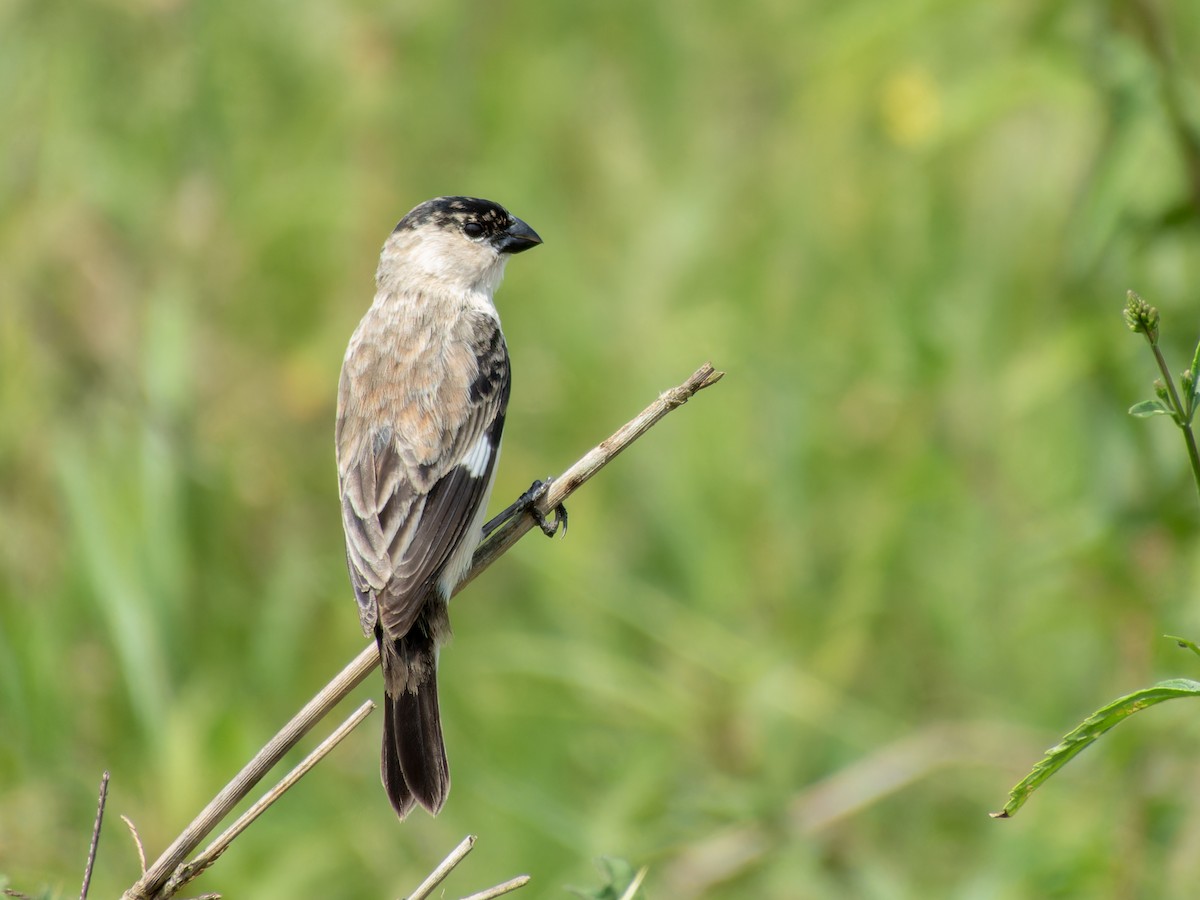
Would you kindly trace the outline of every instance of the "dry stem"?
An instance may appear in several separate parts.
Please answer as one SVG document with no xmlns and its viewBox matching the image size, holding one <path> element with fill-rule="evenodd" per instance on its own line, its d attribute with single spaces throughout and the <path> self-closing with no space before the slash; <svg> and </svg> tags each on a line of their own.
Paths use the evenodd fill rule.
<svg viewBox="0 0 1200 900">
<path fill-rule="evenodd" d="M 492 900 L 526 885 L 531 880 L 529 875 L 520 875 L 506 882 L 470 895 L 461 900 Z"/>
<path fill-rule="evenodd" d="M 81 900 L 87 900 L 97 852 L 104 812 L 106 804 L 110 777 L 109 771 L 105 770 L 102 775 L 97 808 L 80 896 Z"/>
<path fill-rule="evenodd" d="M 475 835 L 467 835 L 405 900 L 426 900 L 446 878 L 450 873 L 472 850 L 477 839 Z M 528 875 L 521 875 L 503 883 L 473 894 L 462 900 L 492 900 L 526 885 L 530 879 Z"/>
<path fill-rule="evenodd" d="M 236 838 L 269 807 L 279 799 L 359 725 L 375 708 L 374 701 L 367 700 L 362 705 L 269 791 L 240 816 L 192 861 L 181 867 L 173 874 L 163 892 L 171 896 L 211 866 Z"/>
<path fill-rule="evenodd" d="M 406 899 L 408 900 L 425 900 L 445 879 L 450 873 L 466 856 L 472 850 L 477 838 L 473 835 L 467 835 Z"/>
<path fill-rule="evenodd" d="M 372 642 L 291 719 L 196 817 L 133 886 L 124 893 L 123 900 L 168 900 L 178 888 L 176 875 L 189 854 L 299 740 L 378 665 L 378 650 Z M 724 374 L 706 363 L 682 384 L 661 394 L 654 402 L 555 479 L 536 505 L 543 515 L 547 515 L 630 444 L 699 391 L 716 383 Z M 471 570 L 457 589 L 457 593 L 519 540 L 534 524 L 529 514 L 514 517 L 496 529 L 475 553 Z"/>
</svg>

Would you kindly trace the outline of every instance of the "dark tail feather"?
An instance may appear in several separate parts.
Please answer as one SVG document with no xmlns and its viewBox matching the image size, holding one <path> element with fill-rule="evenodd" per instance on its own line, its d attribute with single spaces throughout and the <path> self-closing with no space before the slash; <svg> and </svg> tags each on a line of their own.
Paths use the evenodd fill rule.
<svg viewBox="0 0 1200 900">
<path fill-rule="evenodd" d="M 436 680 L 436 655 L 431 645 L 415 646 L 411 635 L 396 642 L 391 652 L 383 653 L 386 696 L 381 766 L 383 784 L 396 813 L 403 819 L 417 802 L 432 814 L 437 814 L 446 801 L 450 786 L 449 770 L 441 729 Z M 389 667 L 397 667 L 401 671 L 389 672 Z"/>
</svg>

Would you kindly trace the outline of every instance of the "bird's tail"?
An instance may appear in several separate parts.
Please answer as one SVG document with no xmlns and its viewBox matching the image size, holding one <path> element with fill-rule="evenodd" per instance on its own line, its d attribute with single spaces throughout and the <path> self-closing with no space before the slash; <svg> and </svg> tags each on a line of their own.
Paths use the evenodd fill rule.
<svg viewBox="0 0 1200 900">
<path fill-rule="evenodd" d="M 382 782 L 397 815 L 403 819 L 417 802 L 432 814 L 437 814 L 446 801 L 451 784 L 440 720 L 436 680 L 437 656 L 435 642 L 418 626 L 398 640 L 388 639 L 378 632 L 385 685 L 384 729 L 381 759 Z"/>
</svg>

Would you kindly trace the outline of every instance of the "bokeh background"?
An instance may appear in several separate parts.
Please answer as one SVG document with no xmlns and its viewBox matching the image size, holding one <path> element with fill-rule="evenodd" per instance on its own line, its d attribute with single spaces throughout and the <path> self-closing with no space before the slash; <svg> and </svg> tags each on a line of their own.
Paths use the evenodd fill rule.
<svg viewBox="0 0 1200 900">
<path fill-rule="evenodd" d="M 1200 874 L 1200 717 L 1187 703 L 1155 708 L 1103 739 L 1006 823 L 987 818 L 1047 745 L 1104 701 L 1163 677 L 1195 674 L 1196 662 L 1160 634 L 1200 635 L 1196 502 L 1180 440 L 1166 420 L 1131 420 L 1125 409 L 1151 394 L 1152 358 L 1120 318 L 1128 287 L 1162 309 L 1165 351 L 1182 370 L 1200 328 L 1199 19 L 1186 3 L 890 0 L 387 4 L 304 0 L 7 0 L 0 14 L 0 870 L 18 890 L 77 892 L 102 768 L 114 775 L 93 896 L 115 896 L 137 878 L 136 851 L 116 815 L 129 815 L 155 856 L 227 778 L 364 643 L 346 581 L 332 454 L 335 385 L 346 340 L 370 300 L 379 245 L 406 209 L 438 193 L 498 199 L 540 231 L 546 246 L 513 262 L 499 299 L 516 373 L 495 505 L 569 462 L 709 358 L 729 375 L 665 421 L 573 499 L 568 540 L 528 538 L 458 599 L 440 685 L 455 786 L 444 814 L 397 823 L 377 783 L 377 715 L 238 842 L 196 888 L 263 898 L 401 896 L 468 831 L 480 844 L 447 888 L 456 897 L 527 871 L 536 881 L 517 896 L 566 897 L 565 885 L 599 886 L 598 857 L 650 866 L 644 896 L 661 898 L 1192 897 Z"/>
</svg>

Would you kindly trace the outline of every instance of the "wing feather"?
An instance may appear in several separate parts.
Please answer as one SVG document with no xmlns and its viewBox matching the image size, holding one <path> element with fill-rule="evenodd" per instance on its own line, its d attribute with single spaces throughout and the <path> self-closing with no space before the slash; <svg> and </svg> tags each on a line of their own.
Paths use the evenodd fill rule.
<svg viewBox="0 0 1200 900">
<path fill-rule="evenodd" d="M 490 490 L 510 388 L 508 356 L 498 322 L 491 316 L 480 314 L 460 323 L 458 348 L 467 363 L 457 366 L 438 359 L 416 359 L 411 365 L 438 366 L 459 384 L 434 384 L 433 396 L 452 399 L 432 412 L 422 406 L 429 398 L 407 398 L 415 410 L 395 403 L 372 406 L 363 401 L 365 384 L 376 384 L 379 375 L 395 371 L 381 355 L 379 363 L 361 362 L 352 370 L 349 354 L 340 386 L 337 443 L 343 519 L 347 541 L 347 559 L 364 629 L 368 634 L 378 622 L 393 639 L 405 635 L 434 591 L 446 566 L 465 543 Z M 440 454 L 431 455 L 428 425 L 441 424 Z M 369 354 L 371 349 L 360 344 L 358 350 Z"/>
</svg>

